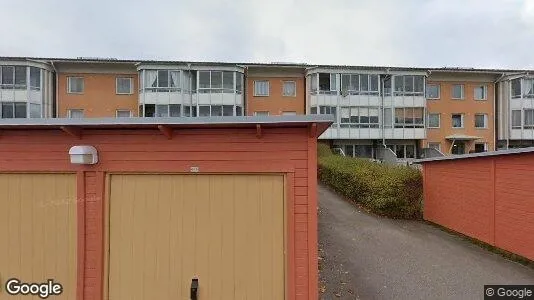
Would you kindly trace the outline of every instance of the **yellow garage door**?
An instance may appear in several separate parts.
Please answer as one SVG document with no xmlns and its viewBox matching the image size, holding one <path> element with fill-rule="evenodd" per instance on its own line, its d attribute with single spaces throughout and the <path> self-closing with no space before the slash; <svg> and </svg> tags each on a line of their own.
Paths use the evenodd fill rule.
<svg viewBox="0 0 534 300">
<path fill-rule="evenodd" d="M 200 300 L 212 300 L 259 299 L 276 300 L 285 298 L 284 232 L 284 192 L 283 175 L 112 175 L 110 184 L 108 282 L 108 298 L 113 300 L 126 299 L 189 299 L 192 279 L 198 277 Z"/>
<path fill-rule="evenodd" d="M 0 290 L 0 299 L 28 299 L 29 296 L 7 297 L 5 287 L 6 281 L 11 278 L 16 278 L 26 283 L 40 283 L 52 279 L 63 286 L 63 294 L 52 298 L 57 299 L 75 299 L 76 291 L 76 247 L 77 243 L 76 202 L 76 178 L 74 174 L 0 174 L 0 281 L 2 286 Z M 38 297 L 29 297 L 33 299 Z"/>
</svg>

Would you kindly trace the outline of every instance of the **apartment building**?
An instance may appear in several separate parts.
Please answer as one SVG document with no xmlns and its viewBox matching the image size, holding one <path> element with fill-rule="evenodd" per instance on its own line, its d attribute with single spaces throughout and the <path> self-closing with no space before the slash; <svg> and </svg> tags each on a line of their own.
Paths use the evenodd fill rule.
<svg viewBox="0 0 534 300">
<path fill-rule="evenodd" d="M 306 111 L 305 66 L 278 63 L 273 65 L 247 65 L 246 70 L 246 115 L 272 115 L 276 116 L 281 115 L 303 115 Z"/>
<path fill-rule="evenodd" d="M 274 116 L 308 114 L 333 114 L 336 122 L 319 138 L 350 156 L 376 158 L 385 147 L 391 149 L 399 159 L 409 160 L 418 157 L 424 148 L 435 148 L 448 155 L 534 145 L 534 72 L 521 70 L 494 70 L 451 68 L 413 68 L 315 65 L 286 63 L 257 64 L 237 63 L 160 61 L 85 58 L 69 59 L 0 57 L 0 114 L 1 118 L 100 117 L 176 117 L 266 115 Z"/>
<path fill-rule="evenodd" d="M 138 75 L 134 62 L 107 60 L 91 60 L 79 59 L 77 60 L 57 60 L 53 62 L 57 80 L 56 99 L 57 117 L 64 118 L 124 117 L 138 117 Z"/>
<path fill-rule="evenodd" d="M 20 58 L 1 58 L 0 63 L 0 118 L 45 118 L 54 117 L 54 108 L 53 99 L 54 83 L 53 66 L 48 62 L 43 60 Z"/>
<path fill-rule="evenodd" d="M 497 135 L 498 147 L 501 149 L 524 147 L 530 147 L 534 146 L 534 71 L 524 72 L 515 71 L 504 74 L 497 80 L 498 92 L 496 106 L 497 104 Z"/>
<path fill-rule="evenodd" d="M 345 155 L 372 158 L 377 156 L 377 150 L 385 146 L 389 148 L 401 159 L 411 159 L 417 157 L 421 140 L 425 138 L 425 129 L 424 118 L 426 101 L 424 91 L 425 85 L 426 71 L 417 69 L 350 67 L 335 67 L 324 66 L 307 69 L 307 113 L 314 114 L 334 114 L 335 122 L 319 139 L 328 140 L 334 147 L 342 149 Z"/>
<path fill-rule="evenodd" d="M 427 134 L 423 147 L 428 148 L 434 148 L 445 154 L 463 154 L 476 152 L 495 151 L 495 82 L 499 74 L 494 72 L 480 71 L 461 71 L 439 70 L 430 70 L 426 85 L 427 113 Z"/>
</svg>

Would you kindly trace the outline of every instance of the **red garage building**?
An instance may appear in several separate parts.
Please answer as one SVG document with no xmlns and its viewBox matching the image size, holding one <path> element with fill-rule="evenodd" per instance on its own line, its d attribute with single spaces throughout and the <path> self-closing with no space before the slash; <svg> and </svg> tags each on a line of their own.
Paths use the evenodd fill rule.
<svg viewBox="0 0 534 300">
<path fill-rule="evenodd" d="M 525 148 L 456 156 L 450 156 L 424 159 L 419 161 L 423 163 L 424 181 L 424 218 L 428 220 L 484 242 L 532 260 L 534 259 L 534 148 Z"/>
<path fill-rule="evenodd" d="M 316 139 L 332 122 L 326 116 L 288 116 L 272 118 L 261 117 L 114 119 L 17 119 L 0 121 L 0 234 L 3 238 L 0 250 L 0 277 L 4 286 L 6 278 L 14 277 L 26 282 L 44 282 L 50 278 L 63 285 L 64 293 L 57 299 L 189 299 L 194 279 L 198 279 L 198 299 L 317 299 L 317 209 L 316 186 Z"/>
</svg>

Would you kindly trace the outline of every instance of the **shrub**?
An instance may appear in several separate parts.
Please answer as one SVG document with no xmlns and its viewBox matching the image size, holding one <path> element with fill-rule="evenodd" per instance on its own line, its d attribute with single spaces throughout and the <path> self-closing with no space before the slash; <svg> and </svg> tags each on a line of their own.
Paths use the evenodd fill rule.
<svg viewBox="0 0 534 300">
<path fill-rule="evenodd" d="M 335 190 L 338 194 L 359 204 L 374 213 L 394 218 L 412 219 L 421 217 L 422 193 L 422 176 L 419 170 L 405 166 L 392 166 L 376 163 L 368 160 L 332 155 L 318 157 L 318 176 L 321 181 Z"/>
<path fill-rule="evenodd" d="M 318 143 L 317 150 L 317 156 L 320 157 L 324 157 L 329 156 L 334 154 L 329 146 L 329 145 L 322 143 Z"/>
</svg>

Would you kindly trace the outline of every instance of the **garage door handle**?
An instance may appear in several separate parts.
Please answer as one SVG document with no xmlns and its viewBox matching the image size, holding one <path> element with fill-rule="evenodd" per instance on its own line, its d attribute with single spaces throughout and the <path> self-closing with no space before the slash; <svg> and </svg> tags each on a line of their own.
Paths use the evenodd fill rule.
<svg viewBox="0 0 534 300">
<path fill-rule="evenodd" d="M 193 300 L 197 300 L 198 298 L 198 286 L 199 288 L 198 278 L 193 278 L 191 282 L 190 295 L 190 299 Z"/>
</svg>

